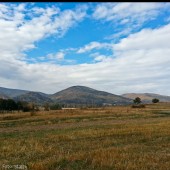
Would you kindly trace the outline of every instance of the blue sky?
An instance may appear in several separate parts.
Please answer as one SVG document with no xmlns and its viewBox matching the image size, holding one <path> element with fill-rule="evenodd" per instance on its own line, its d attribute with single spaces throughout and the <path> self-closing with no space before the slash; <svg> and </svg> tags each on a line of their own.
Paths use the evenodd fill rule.
<svg viewBox="0 0 170 170">
<path fill-rule="evenodd" d="M 71 2 L 25 3 L 0 3 L 0 48 L 1 52 L 0 61 L 0 87 L 17 88 L 36 91 L 41 91 L 47 93 L 53 93 L 73 85 L 82 85 L 110 92 L 115 94 L 132 93 L 130 92 L 138 93 L 149 92 L 170 95 L 169 83 L 170 69 L 169 70 L 170 60 L 170 3 L 163 3 L 159 2 L 151 3 L 127 3 L 123 2 L 119 3 L 86 2 L 76 3 Z"/>
</svg>

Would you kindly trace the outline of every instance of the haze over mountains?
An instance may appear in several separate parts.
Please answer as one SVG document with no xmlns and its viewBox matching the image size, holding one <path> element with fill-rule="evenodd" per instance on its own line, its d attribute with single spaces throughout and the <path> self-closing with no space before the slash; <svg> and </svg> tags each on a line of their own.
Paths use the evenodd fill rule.
<svg viewBox="0 0 170 170">
<path fill-rule="evenodd" d="M 143 103 L 147 103 L 151 102 L 153 98 L 158 98 L 160 101 L 165 102 L 170 102 L 170 96 L 166 96 L 150 93 L 129 93 L 121 95 L 117 95 L 110 93 L 102 91 L 99 91 L 88 87 L 82 86 L 73 86 L 58 92 L 54 94 L 47 94 L 40 92 L 36 92 L 24 90 L 16 89 L 12 89 L 0 87 L 0 98 L 4 98 L 5 99 L 10 98 L 15 100 L 16 101 L 20 101 L 33 102 L 38 104 L 51 103 L 67 104 L 76 105 L 84 105 L 82 104 L 89 105 L 119 105 L 132 104 L 135 97 L 139 97 L 141 98 Z"/>
</svg>

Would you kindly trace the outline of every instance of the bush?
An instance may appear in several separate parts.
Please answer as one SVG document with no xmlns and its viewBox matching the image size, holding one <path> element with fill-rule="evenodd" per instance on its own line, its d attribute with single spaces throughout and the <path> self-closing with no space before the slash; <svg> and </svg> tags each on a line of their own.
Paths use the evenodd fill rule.
<svg viewBox="0 0 170 170">
<path fill-rule="evenodd" d="M 50 107 L 48 103 L 46 103 L 42 106 L 44 107 L 44 111 L 49 111 L 50 109 Z"/>
<path fill-rule="evenodd" d="M 145 105 L 143 104 L 139 104 L 141 105 L 133 105 L 130 107 L 135 108 L 145 108 Z"/>
<path fill-rule="evenodd" d="M 61 110 L 62 108 L 63 107 L 59 104 L 53 104 L 55 105 L 51 105 L 50 108 L 52 110 Z"/>
<path fill-rule="evenodd" d="M 152 103 L 158 103 L 159 101 L 159 99 L 155 98 L 153 100 L 152 98 Z"/>
<path fill-rule="evenodd" d="M 141 103 L 141 99 L 138 97 L 137 97 L 132 101 L 136 104 L 140 104 Z"/>
</svg>

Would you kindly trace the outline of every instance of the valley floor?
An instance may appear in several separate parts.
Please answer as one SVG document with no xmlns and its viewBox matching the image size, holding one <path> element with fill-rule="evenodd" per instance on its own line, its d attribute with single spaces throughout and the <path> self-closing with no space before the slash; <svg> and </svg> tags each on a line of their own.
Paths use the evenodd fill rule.
<svg viewBox="0 0 170 170">
<path fill-rule="evenodd" d="M 0 114 L 0 169 L 16 169 L 41 170 L 168 170 L 170 166 L 170 103 L 159 103 L 155 104 L 146 105 L 146 108 L 132 108 L 129 106 L 88 109 L 60 110 L 56 111 L 38 112 L 33 116 L 29 113 L 12 113 Z"/>
</svg>

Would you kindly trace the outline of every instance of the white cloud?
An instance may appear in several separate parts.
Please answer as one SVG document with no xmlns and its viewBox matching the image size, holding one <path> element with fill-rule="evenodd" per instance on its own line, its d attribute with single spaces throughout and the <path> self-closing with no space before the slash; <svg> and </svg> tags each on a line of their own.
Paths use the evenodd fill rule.
<svg viewBox="0 0 170 170">
<path fill-rule="evenodd" d="M 58 52 L 56 55 L 57 59 L 64 59 L 65 54 L 62 52 Z"/>
<path fill-rule="evenodd" d="M 39 15 L 37 16 L 32 13 L 32 9 L 27 9 L 26 5 L 21 4 L 17 6 L 17 5 L 0 4 L 4 8 L 0 8 L 0 17 L 1 15 L 0 24 L 0 50 L 3 55 L 0 56 L 2 58 L 6 57 L 7 58 L 12 58 L 16 56 L 18 57 L 23 56 L 22 53 L 27 50 L 35 48 L 35 42 L 36 42 L 52 34 L 55 34 L 59 36 L 63 36 L 70 27 L 74 26 L 74 24 L 80 21 L 84 18 L 86 14 L 86 10 L 84 6 L 74 10 L 70 10 L 60 11 L 60 9 L 56 7 L 50 7 L 42 9 L 40 8 L 33 9 L 35 11 L 39 11 Z M 31 18 L 28 20 L 24 19 L 29 16 L 31 15 Z"/>
<path fill-rule="evenodd" d="M 138 3 L 132 2 L 130 2 L 125 3 L 102 3 L 100 4 L 94 9 L 93 18 L 97 20 L 114 21 L 114 22 L 118 20 L 119 24 L 125 25 L 123 24 L 129 24 L 133 27 L 136 27 L 142 25 L 145 21 L 154 19 L 159 13 L 161 8 L 162 9 L 168 9 L 169 4 L 167 3 L 146 3 L 142 2 Z"/>
<path fill-rule="evenodd" d="M 112 39 L 119 39 L 121 35 L 122 36 L 125 36 L 130 34 L 132 30 L 133 29 L 129 27 L 119 32 L 113 34 L 106 37 L 104 38 L 109 40 L 110 39 L 114 40 Z"/>
<path fill-rule="evenodd" d="M 144 29 L 141 31 L 135 34 L 132 34 L 127 38 L 122 39 L 119 44 L 114 45 L 114 49 L 117 50 L 136 50 L 143 49 L 147 50 L 152 49 L 161 49 L 161 50 L 170 48 L 170 43 L 168 43 L 168 38 L 170 38 L 170 24 L 164 26 L 163 27 L 152 30 L 153 29 Z"/>
<path fill-rule="evenodd" d="M 104 55 L 101 55 L 97 56 L 93 59 L 96 61 L 102 61 L 106 59 L 106 56 Z"/>
<path fill-rule="evenodd" d="M 60 60 L 64 59 L 65 53 L 63 52 L 57 52 L 59 53 L 54 53 L 56 54 L 52 53 L 48 54 L 47 57 L 49 59 L 56 60 L 54 59 Z"/>
<path fill-rule="evenodd" d="M 94 62 L 108 61 L 109 61 L 112 56 L 108 56 L 101 54 L 97 52 L 95 53 L 89 54 L 91 55 L 89 56 L 94 58 Z"/>
<path fill-rule="evenodd" d="M 104 43 L 94 42 L 90 42 L 89 44 L 85 45 L 85 46 L 78 49 L 77 53 L 83 53 L 88 52 L 94 49 L 99 49 L 104 48 L 108 49 L 112 47 L 112 45 L 108 43 Z"/>
</svg>

